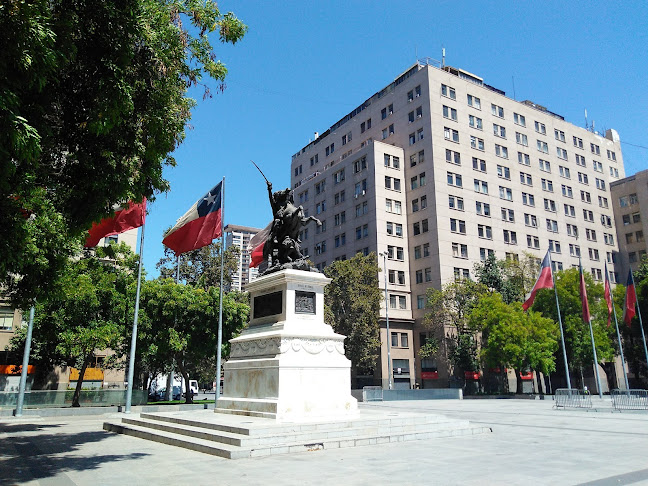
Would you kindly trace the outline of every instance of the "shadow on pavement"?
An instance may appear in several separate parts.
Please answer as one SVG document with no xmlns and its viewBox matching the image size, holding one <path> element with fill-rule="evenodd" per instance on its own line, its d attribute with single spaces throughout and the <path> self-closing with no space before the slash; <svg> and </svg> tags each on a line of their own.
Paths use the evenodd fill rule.
<svg viewBox="0 0 648 486">
<path fill-rule="evenodd" d="M 117 463 L 124 460 L 137 459 L 149 455 L 144 453 L 91 455 L 81 456 L 77 452 L 85 444 L 102 441 L 114 435 L 103 431 L 82 432 L 67 434 L 28 434 L 31 430 L 35 431 L 42 430 L 48 427 L 61 427 L 62 425 L 47 426 L 39 425 L 31 425 L 32 429 L 19 430 L 19 427 L 30 427 L 30 424 L 16 424 L 17 429 L 12 426 L 2 425 L 2 431 L 7 434 L 2 440 L 3 445 L 2 458 L 0 465 L 0 484 L 17 484 L 28 481 L 55 477 L 70 471 L 82 471 L 93 470 L 108 462 Z M 26 432 L 19 435 L 12 435 L 14 432 Z"/>
</svg>

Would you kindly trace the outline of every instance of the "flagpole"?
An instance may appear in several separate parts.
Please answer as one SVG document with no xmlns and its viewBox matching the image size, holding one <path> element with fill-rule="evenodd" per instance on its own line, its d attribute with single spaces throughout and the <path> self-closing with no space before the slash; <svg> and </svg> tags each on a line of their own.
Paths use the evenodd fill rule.
<svg viewBox="0 0 648 486">
<path fill-rule="evenodd" d="M 565 344 L 564 333 L 561 315 L 557 290 L 554 273 L 552 268 L 552 280 L 555 293 L 555 297 L 560 330 L 561 341 L 567 382 L 567 388 L 571 390 L 571 383 L 569 370 L 566 349 Z M 553 267 L 550 252 L 549 253 L 550 266 Z"/>
<path fill-rule="evenodd" d="M 592 322 L 591 316 L 587 315 L 593 351 L 594 363 L 594 368 L 598 392 L 600 398 L 602 399 L 602 393 L 599 373 L 598 368 L 598 362 L 593 331 Z M 581 299 L 585 299 L 584 303 L 587 304 L 587 299 L 585 284 L 581 261 L 579 256 L 579 265 L 580 281 L 584 291 L 581 294 Z M 589 315 L 589 309 L 588 303 L 587 305 Z M 585 318 L 585 315 L 582 316 Z"/>
<path fill-rule="evenodd" d="M 17 404 L 16 408 L 14 412 L 14 416 L 18 417 L 22 416 L 26 386 L 26 382 L 28 371 L 28 365 L 31 346 L 33 327 L 33 323 L 35 310 L 35 306 L 33 304 L 30 309 L 29 320 L 25 343 L 23 359 Z"/>
<path fill-rule="evenodd" d="M 222 324 L 223 302 L 223 281 L 225 257 L 225 236 L 224 232 L 225 198 L 225 179 L 224 176 L 222 180 L 221 199 L 221 267 L 219 297 L 219 316 L 217 340 L 216 380 L 216 384 L 214 408 L 217 409 L 217 402 L 220 396 L 221 359 L 222 337 Z"/>
<path fill-rule="evenodd" d="M 616 330 L 619 347 L 621 362 L 623 370 L 626 390 L 630 390 L 628 379 L 622 343 L 618 323 L 614 302 L 610 295 L 615 323 Z M 607 264 L 605 264 L 606 278 L 609 283 L 609 276 L 607 268 Z M 611 295 L 611 288 L 610 293 Z"/>
<path fill-rule="evenodd" d="M 648 363 L 648 349 L 646 343 L 646 339 L 642 321 L 642 318 L 640 308 L 636 291 L 636 285 L 634 285 L 634 278 L 632 273 L 632 269 L 630 269 L 631 279 L 632 277 L 633 288 L 635 296 L 635 303 L 639 320 L 640 328 L 642 337 L 642 341 L 644 349 L 647 365 Z"/>
<path fill-rule="evenodd" d="M 134 367 L 136 346 L 138 318 L 141 283 L 141 277 L 143 262 L 143 251 L 145 227 L 145 219 L 141 228 L 139 260 L 135 307 L 131 343 L 128 374 L 128 382 L 126 398 L 125 413 L 130 413 L 131 411 L 132 398 L 134 374 Z"/>
</svg>

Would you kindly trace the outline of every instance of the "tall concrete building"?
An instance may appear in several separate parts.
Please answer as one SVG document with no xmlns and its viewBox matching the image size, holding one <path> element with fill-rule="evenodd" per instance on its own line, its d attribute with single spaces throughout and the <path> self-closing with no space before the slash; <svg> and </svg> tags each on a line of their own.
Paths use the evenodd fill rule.
<svg viewBox="0 0 648 486">
<path fill-rule="evenodd" d="M 226 246 L 229 247 L 233 245 L 240 249 L 238 265 L 236 272 L 232 274 L 232 290 L 244 291 L 246 284 L 255 279 L 258 275 L 258 269 L 249 267 L 251 258 L 250 251 L 248 248 L 251 238 L 255 236 L 261 230 L 256 228 L 242 226 L 229 224 L 224 229 L 226 237 Z"/>
<path fill-rule="evenodd" d="M 625 284 L 629 268 L 636 271 L 642 258 L 648 250 L 648 245 L 644 235 L 648 233 L 648 169 L 610 184 L 611 188 L 611 200 L 614 210 L 619 249 L 619 256 L 616 267 L 620 276 L 621 282 Z"/>
<path fill-rule="evenodd" d="M 577 265 L 579 256 L 595 280 L 602 280 L 605 260 L 612 264 L 617 247 L 614 215 L 610 198 L 610 183 L 625 176 L 619 136 L 611 129 L 604 136 L 566 122 L 563 117 L 531 101 L 516 101 L 475 75 L 460 69 L 417 63 L 337 122 L 292 157 L 291 180 L 297 202 L 324 223 L 321 228 L 310 227 L 302 234 L 303 246 L 319 269 L 335 260 L 348 258 L 358 252 L 378 252 L 380 265 L 386 274 L 391 337 L 386 335 L 383 310 L 382 340 L 391 344 L 395 386 L 411 387 L 418 383 L 425 387 L 448 386 L 448 366 L 442 366 L 444 348 L 435 359 L 418 360 L 418 350 L 427 335 L 422 323 L 426 288 L 473 276 L 473 265 L 493 253 L 499 258 L 517 258 L 525 251 L 541 259 L 549 247 L 556 270 Z M 384 344 L 377 376 L 387 384 L 387 350 Z"/>
</svg>

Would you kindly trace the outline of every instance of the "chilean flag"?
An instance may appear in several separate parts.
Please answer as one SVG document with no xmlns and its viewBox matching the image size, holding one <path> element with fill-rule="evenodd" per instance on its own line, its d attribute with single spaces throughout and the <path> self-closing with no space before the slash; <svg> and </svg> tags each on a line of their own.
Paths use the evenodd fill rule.
<svg viewBox="0 0 648 486">
<path fill-rule="evenodd" d="M 222 192 L 223 182 L 221 181 L 190 208 L 176 223 L 172 229 L 168 232 L 163 240 L 163 244 L 173 250 L 177 255 L 209 245 L 215 238 L 222 236 Z"/>
<path fill-rule="evenodd" d="M 272 220 L 265 228 L 252 237 L 250 241 L 248 246 L 248 250 L 250 250 L 250 262 L 249 267 L 252 268 L 257 267 L 262 263 L 263 259 L 263 252 L 266 241 L 270 233 L 273 222 Z"/>
<path fill-rule="evenodd" d="M 533 304 L 536 294 L 540 289 L 547 288 L 553 288 L 553 282 L 549 251 L 548 250 L 542 262 L 540 270 L 540 274 L 531 292 L 522 306 L 525 311 L 529 309 Z"/>
<path fill-rule="evenodd" d="M 636 313 L 635 308 L 637 301 L 636 292 L 631 268 L 629 271 L 626 288 L 626 293 L 624 307 L 624 322 L 630 327 L 632 319 Z"/>
<path fill-rule="evenodd" d="M 613 307 L 611 292 L 611 288 L 609 278 L 607 267 L 607 264 L 605 264 L 605 284 L 604 297 L 607 305 L 608 311 L 608 321 L 607 325 L 610 326 Z"/>
<path fill-rule="evenodd" d="M 127 208 L 116 211 L 114 216 L 102 219 L 99 224 L 93 223 L 92 227 L 88 232 L 88 236 L 84 246 L 87 248 L 97 246 L 101 238 L 121 233 L 131 229 L 137 228 L 143 225 L 145 221 L 146 211 L 146 197 L 142 202 L 138 204 L 130 201 Z"/>
<path fill-rule="evenodd" d="M 582 315 L 584 322 L 590 323 L 591 318 L 587 297 L 585 281 L 583 273 L 582 266 L 579 261 L 580 283 L 580 295 L 582 303 Z"/>
</svg>

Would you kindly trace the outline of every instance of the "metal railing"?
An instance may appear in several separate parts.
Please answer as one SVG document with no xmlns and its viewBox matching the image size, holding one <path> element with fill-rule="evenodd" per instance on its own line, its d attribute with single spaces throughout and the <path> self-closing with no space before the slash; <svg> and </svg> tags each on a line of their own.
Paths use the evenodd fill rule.
<svg viewBox="0 0 648 486">
<path fill-rule="evenodd" d="M 555 398 L 556 403 L 555 408 L 592 408 L 591 394 L 587 391 L 573 388 L 563 388 L 559 389 L 556 389 Z"/>
<path fill-rule="evenodd" d="M 633 389 L 625 390 L 613 389 L 611 393 L 613 408 L 616 410 L 648 410 L 648 390 L 642 389 Z"/>
<path fill-rule="evenodd" d="M 383 401 L 383 388 L 379 386 L 364 386 L 362 391 L 363 395 L 363 402 L 374 401 Z"/>
</svg>

